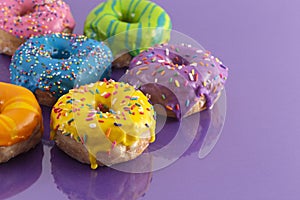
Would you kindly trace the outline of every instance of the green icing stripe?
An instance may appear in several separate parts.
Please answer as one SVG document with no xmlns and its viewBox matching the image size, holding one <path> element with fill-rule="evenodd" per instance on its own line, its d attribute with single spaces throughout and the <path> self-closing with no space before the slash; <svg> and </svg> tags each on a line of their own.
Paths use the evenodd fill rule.
<svg viewBox="0 0 300 200">
<path fill-rule="evenodd" d="M 98 32 L 97 30 L 99 27 L 100 21 L 107 16 L 114 16 L 113 14 L 107 13 L 103 15 L 101 15 L 103 16 L 99 15 L 101 17 L 96 18 L 98 17 L 95 18 L 93 22 L 91 22 L 91 26 L 94 31 L 96 30 L 96 32 Z M 101 38 L 97 33 L 97 39 L 100 40 Z"/>
<path fill-rule="evenodd" d="M 152 3 L 148 3 L 147 5 L 142 12 L 139 17 L 138 21 L 140 21 L 141 18 L 145 13 L 151 4 Z"/>
<path fill-rule="evenodd" d="M 139 2 L 142 2 L 142 0 L 137 0 L 137 2 L 135 6 L 134 7 L 133 11 L 132 12 L 135 13 L 136 13 L 137 6 L 141 3 Z M 130 11 L 127 13 L 131 13 Z"/>
<path fill-rule="evenodd" d="M 127 49 L 131 49 L 130 48 L 128 40 L 128 31 L 130 27 L 130 26 L 129 22 L 126 27 L 126 32 L 125 41 L 125 45 Z"/>
<path fill-rule="evenodd" d="M 91 18 L 90 15 L 92 15 L 94 12 L 94 16 L 96 16 L 101 12 L 103 11 L 105 4 L 106 3 L 103 3 L 98 6 L 100 7 L 97 7 L 93 13 L 89 14 L 89 15 L 87 19 Z M 90 21 L 90 25 L 89 27 L 92 31 L 92 32 L 96 32 L 96 31 L 93 26 L 93 21 L 94 20 Z M 91 37 L 91 35 L 88 35 L 88 37 Z M 90 34 L 90 31 L 88 31 L 89 32 Z M 87 32 L 86 30 L 85 32 Z"/>
<path fill-rule="evenodd" d="M 116 24 L 113 30 L 112 35 L 115 35 L 116 33 L 117 27 L 118 29 L 119 22 L 117 21 L 114 23 Z"/>
<path fill-rule="evenodd" d="M 113 0 L 111 6 L 111 7 L 115 14 L 116 13 L 117 14 L 118 13 L 115 8 L 117 1 L 118 0 Z"/>
<path fill-rule="evenodd" d="M 111 33 L 107 33 L 111 35 L 112 36 L 108 38 L 108 41 L 110 45 L 112 45 L 115 37 L 113 36 L 116 35 L 116 31 L 118 27 L 119 23 L 118 21 L 114 21 L 113 23 L 114 27 L 112 33 L 110 34 Z"/>
<path fill-rule="evenodd" d="M 109 35 L 112 35 L 110 34 L 111 32 L 111 31 L 113 24 L 115 21 L 116 20 L 112 20 L 112 22 L 111 20 L 107 29 L 106 34 Z"/>
<path fill-rule="evenodd" d="M 144 47 L 163 42 L 166 42 L 170 35 L 170 31 L 165 31 L 165 29 L 171 29 L 172 25 L 168 14 L 160 7 L 151 1 L 143 0 L 108 0 L 108 2 L 100 4 L 92 13 L 90 13 L 86 22 L 91 23 L 85 26 L 85 32 L 90 37 L 92 36 L 98 40 L 104 40 L 119 33 L 126 31 L 125 34 L 113 42 L 113 38 L 108 42 L 117 47 L 129 49 L 131 50 L 140 47 Z M 140 29 L 144 27 L 157 27 L 157 36 L 155 38 L 143 37 L 149 35 L 149 31 Z M 121 13 L 123 20 L 131 20 L 132 18 L 131 13 L 135 13 L 134 17 L 138 23 L 125 23 L 118 20 Z M 139 28 L 139 30 L 133 31 L 129 36 L 128 31 L 136 29 Z M 161 27 L 161 30 L 158 28 Z"/>
<path fill-rule="evenodd" d="M 96 16 L 101 12 L 103 11 L 105 4 L 106 3 L 101 3 L 103 4 L 99 4 L 101 5 L 97 8 L 96 9 L 94 12 L 95 16 Z"/>
<path fill-rule="evenodd" d="M 128 13 L 127 11 L 126 16 L 127 20 L 129 18 L 129 14 L 132 13 L 130 11 L 132 6 L 134 2 L 134 0 L 131 0 L 131 1 L 128 8 Z"/>
<path fill-rule="evenodd" d="M 153 13 L 154 9 L 158 6 L 155 4 L 153 4 L 153 7 L 152 7 L 148 16 L 148 27 L 151 27 L 151 17 Z"/>
</svg>

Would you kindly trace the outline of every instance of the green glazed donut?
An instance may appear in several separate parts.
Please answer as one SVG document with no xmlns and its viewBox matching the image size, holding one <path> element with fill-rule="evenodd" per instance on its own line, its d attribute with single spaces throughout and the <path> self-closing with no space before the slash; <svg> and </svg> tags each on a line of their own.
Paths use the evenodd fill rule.
<svg viewBox="0 0 300 200">
<path fill-rule="evenodd" d="M 106 40 L 109 46 L 115 55 L 125 51 L 129 52 L 133 56 L 137 55 L 140 51 L 140 50 L 148 48 L 157 44 L 168 42 L 170 38 L 170 33 L 172 26 L 169 15 L 164 10 L 164 9 L 152 2 L 147 0 L 107 0 L 106 2 L 102 3 L 92 10 L 85 21 L 84 32 L 87 37 L 97 40 L 102 41 Z"/>
</svg>

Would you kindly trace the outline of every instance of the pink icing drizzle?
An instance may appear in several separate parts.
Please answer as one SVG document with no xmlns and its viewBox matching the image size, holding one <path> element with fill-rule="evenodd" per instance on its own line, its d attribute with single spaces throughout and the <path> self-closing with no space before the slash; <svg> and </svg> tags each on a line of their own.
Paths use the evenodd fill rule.
<svg viewBox="0 0 300 200">
<path fill-rule="evenodd" d="M 0 5 L 0 28 L 6 32 L 18 37 L 23 38 L 28 38 L 34 35 L 38 35 L 52 33 L 61 32 L 67 28 L 73 30 L 75 25 L 75 21 L 71 13 L 70 8 L 66 3 L 60 0 L 1 0 Z"/>
</svg>

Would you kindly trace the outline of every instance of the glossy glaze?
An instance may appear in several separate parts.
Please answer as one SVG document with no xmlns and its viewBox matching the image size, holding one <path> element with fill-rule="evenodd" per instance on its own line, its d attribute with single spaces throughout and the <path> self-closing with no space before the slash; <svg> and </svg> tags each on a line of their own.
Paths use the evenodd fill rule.
<svg viewBox="0 0 300 200">
<path fill-rule="evenodd" d="M 164 9 L 153 2 L 145 0 L 109 0 L 99 5 L 91 11 L 86 20 L 84 30 L 85 34 L 90 38 L 98 40 L 108 40 L 109 45 L 118 50 L 121 51 L 125 49 L 130 50 L 136 50 L 142 48 L 149 47 L 160 43 L 167 42 L 170 36 L 170 32 L 169 31 L 172 27 L 171 19 Z M 120 33 L 126 32 L 126 34 L 117 35 Z M 135 55 L 140 51 L 132 52 Z M 151 27 L 153 29 L 147 29 Z M 111 37 L 116 35 L 116 37 Z"/>
<path fill-rule="evenodd" d="M 64 135 L 69 136 L 79 142 L 83 143 L 90 152 L 95 155 L 99 152 L 109 152 L 113 145 L 120 144 L 129 147 L 142 138 L 148 139 L 151 143 L 155 141 L 155 114 L 152 106 L 148 101 L 147 97 L 140 92 L 128 84 L 111 81 L 105 82 L 98 82 L 82 86 L 76 89 L 70 90 L 69 93 L 61 97 L 54 106 L 51 115 L 51 128 L 53 136 L 57 130 L 61 131 Z M 95 160 L 90 159 L 92 164 L 95 164 Z"/>
<path fill-rule="evenodd" d="M 43 0 L 2 0 L 0 3 L 1 12 L 0 10 L 0 29 L 1 29 L 15 36 L 28 39 L 30 37 L 36 35 L 46 34 L 60 32 L 64 32 L 68 28 L 71 32 L 75 26 L 75 22 L 69 7 L 64 1 L 60 0 L 47 1 Z"/>
<path fill-rule="evenodd" d="M 43 123 L 42 119 L 42 115 L 40 107 L 36 100 L 34 95 L 30 91 L 25 88 L 6 83 L 0 82 L 0 146 L 9 146 L 29 138 L 35 129 Z M 40 129 L 41 132 L 43 130 L 42 125 Z"/>
<path fill-rule="evenodd" d="M 182 117 L 198 102 L 201 97 L 205 97 L 205 104 L 206 108 L 211 108 L 223 88 L 228 75 L 228 68 L 222 64 L 222 62 L 208 51 L 197 49 L 186 44 L 180 45 L 160 45 L 142 52 L 138 56 L 134 57 L 130 64 L 129 69 L 121 80 L 139 88 L 145 93 L 151 94 L 151 100 L 155 103 L 162 103 L 165 108 L 172 111 L 179 120 Z"/>
<path fill-rule="evenodd" d="M 73 88 L 85 84 L 97 81 L 104 78 L 109 78 L 111 73 L 111 67 L 112 55 L 110 50 L 104 43 L 89 39 L 82 35 L 75 35 L 61 34 L 57 33 L 33 37 L 26 41 L 16 52 L 12 59 L 10 66 L 10 78 L 12 83 L 28 88 L 33 92 L 37 89 L 50 92 L 57 98 L 66 93 Z"/>
</svg>

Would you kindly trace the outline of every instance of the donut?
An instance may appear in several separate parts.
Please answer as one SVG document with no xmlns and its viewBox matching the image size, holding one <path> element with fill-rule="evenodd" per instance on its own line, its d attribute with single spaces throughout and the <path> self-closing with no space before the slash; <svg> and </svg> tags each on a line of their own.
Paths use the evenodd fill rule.
<svg viewBox="0 0 300 200">
<path fill-rule="evenodd" d="M 75 22 L 71 13 L 70 8 L 64 1 L 60 0 L 1 0 L 0 5 L 0 52 L 9 55 L 13 55 L 17 48 L 25 41 L 32 36 L 51 33 L 62 32 L 66 32 L 70 33 L 74 30 Z"/>
<path fill-rule="evenodd" d="M 213 106 L 220 95 L 228 76 L 228 68 L 222 64 L 220 60 L 212 55 L 209 51 L 198 49 L 186 44 L 174 45 L 163 44 L 149 49 L 141 53 L 132 60 L 126 73 L 120 80 L 128 83 L 140 89 L 143 93 L 151 96 L 150 101 L 155 104 L 160 104 L 166 108 L 167 116 L 179 119 Z"/>
<path fill-rule="evenodd" d="M 54 106 L 51 113 L 51 139 L 55 140 L 58 147 L 72 157 L 83 163 L 91 164 L 91 168 L 95 169 L 100 165 L 104 165 L 108 166 L 130 160 L 135 158 L 143 152 L 147 147 L 151 143 L 155 140 L 155 113 L 152 105 L 148 102 L 148 98 L 140 91 L 127 84 L 116 82 L 109 80 L 110 81 L 98 82 L 89 84 L 70 90 L 68 94 L 62 95 Z"/>
<path fill-rule="evenodd" d="M 110 47 L 116 51 L 112 52 L 124 56 L 114 56 L 119 59 L 114 61 L 113 65 L 119 67 L 128 66 L 131 58 L 139 53 L 139 49 L 151 47 L 156 44 L 164 43 L 168 41 L 170 36 L 170 32 L 172 25 L 169 15 L 165 11 L 165 10 L 153 2 L 145 0 L 108 0 L 105 2 L 100 4 L 89 13 L 85 22 L 84 32 L 87 37 L 98 40 L 107 40 Z M 130 55 L 126 53 L 130 51 Z"/>
<path fill-rule="evenodd" d="M 34 96 L 30 91 L 25 88 L 6 83 L 0 82 L 0 150 L 0 163 L 3 163 L 20 154 L 29 150 L 34 147 L 39 143 L 43 133 L 43 124 L 41 110 Z"/>
<path fill-rule="evenodd" d="M 93 40 L 81 35 L 59 33 L 35 36 L 27 40 L 16 52 L 12 58 L 12 61 L 10 65 L 10 79 L 13 84 L 19 85 L 30 89 L 36 96 L 40 104 L 48 106 L 53 106 L 57 99 L 74 87 L 97 81 L 101 79 L 110 77 L 111 69 L 112 54 L 109 48 L 104 43 Z"/>
</svg>

